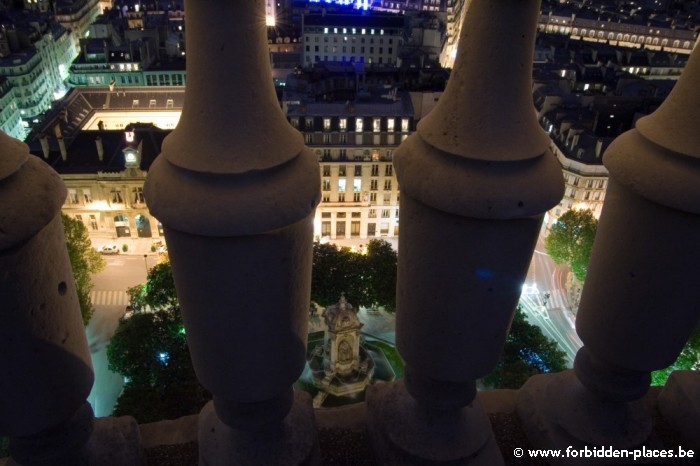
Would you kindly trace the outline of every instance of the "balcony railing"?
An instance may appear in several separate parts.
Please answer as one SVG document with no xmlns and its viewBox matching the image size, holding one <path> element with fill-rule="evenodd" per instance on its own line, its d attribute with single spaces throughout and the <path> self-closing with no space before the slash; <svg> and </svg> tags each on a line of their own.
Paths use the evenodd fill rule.
<svg viewBox="0 0 700 466">
<path fill-rule="evenodd" d="M 700 253 L 700 87 L 700 53 L 696 47 L 681 78 L 664 105 L 610 145 L 604 160 L 611 177 L 576 324 L 583 345 L 570 372 L 532 377 L 518 392 L 476 392 L 475 380 L 492 371 L 503 346 L 545 212 L 560 201 L 564 188 L 561 170 L 532 108 L 530 74 L 539 2 L 532 0 L 472 0 L 462 32 L 454 70 L 440 103 L 395 153 L 394 166 L 402 189 L 396 325 L 398 350 L 406 363 L 405 380 L 369 387 L 365 403 L 350 409 L 313 410 L 310 398 L 291 389 L 303 369 L 309 304 L 313 215 L 320 198 L 318 161 L 282 114 L 270 81 L 263 1 L 231 2 L 193 0 L 188 2 L 188 87 L 182 116 L 148 175 L 144 191 L 150 209 L 163 223 L 193 362 L 200 382 L 215 396 L 197 418 L 199 464 L 318 464 L 319 444 L 329 446 L 327 428 L 358 441 L 352 432 L 367 432 L 364 452 L 382 464 L 500 464 L 514 459 L 488 415 L 504 405 L 528 437 L 523 447 L 580 451 L 593 448 L 656 449 L 664 447 L 645 402 L 652 371 L 673 363 L 700 317 L 697 264 Z M 0 135 L 0 385 L 0 436 L 10 436 L 11 455 L 18 464 L 143 464 L 143 447 L 153 439 L 154 426 L 137 427 L 132 418 L 94 418 L 86 399 L 94 378 L 58 214 L 67 193 L 57 174 L 19 142 Z M 657 406 L 663 421 L 700 455 L 700 375 L 676 372 L 661 393 Z"/>
</svg>

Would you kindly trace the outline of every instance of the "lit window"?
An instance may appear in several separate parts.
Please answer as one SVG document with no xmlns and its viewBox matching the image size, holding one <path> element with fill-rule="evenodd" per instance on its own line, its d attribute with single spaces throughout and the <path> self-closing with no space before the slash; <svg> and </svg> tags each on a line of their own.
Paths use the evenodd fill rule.
<svg viewBox="0 0 700 466">
<path fill-rule="evenodd" d="M 339 121 L 339 127 L 340 131 L 345 131 L 347 127 L 347 119 L 345 118 L 340 118 Z"/>
<path fill-rule="evenodd" d="M 328 33 L 328 29 L 326 26 L 324 29 L 324 34 L 327 34 Z"/>
<path fill-rule="evenodd" d="M 79 203 L 78 198 L 77 191 L 74 189 L 69 189 L 68 192 L 68 203 L 71 204 L 77 204 Z"/>
<path fill-rule="evenodd" d="M 142 187 L 136 187 L 132 189 L 132 195 L 133 203 L 136 204 L 140 204 L 145 202 L 143 191 Z"/>
<path fill-rule="evenodd" d="M 353 191 L 356 192 L 360 192 L 361 190 L 361 180 L 359 179 L 354 179 L 353 182 Z"/>
<path fill-rule="evenodd" d="M 378 118 L 374 118 L 373 121 L 373 131 L 376 132 L 380 132 L 381 126 L 381 120 Z"/>
<path fill-rule="evenodd" d="M 325 131 L 329 131 L 331 126 L 331 119 L 329 118 L 324 118 L 323 121 L 323 128 Z"/>
<path fill-rule="evenodd" d="M 392 118 L 388 118 L 387 121 L 387 130 L 390 131 L 390 132 L 395 130 L 395 120 Z"/>
<path fill-rule="evenodd" d="M 403 118 L 401 124 L 401 131 L 404 132 L 408 132 L 409 130 L 409 119 L 407 118 Z"/>
<path fill-rule="evenodd" d="M 361 118 L 357 118 L 356 121 L 356 132 L 362 132 L 363 130 L 363 119 Z"/>
<path fill-rule="evenodd" d="M 344 193 L 346 189 L 346 179 L 339 179 L 338 182 L 338 192 L 340 193 Z"/>
<path fill-rule="evenodd" d="M 116 189 L 112 189 L 114 190 L 111 190 L 111 202 L 114 203 L 123 203 L 123 200 L 121 195 L 121 191 Z"/>
</svg>

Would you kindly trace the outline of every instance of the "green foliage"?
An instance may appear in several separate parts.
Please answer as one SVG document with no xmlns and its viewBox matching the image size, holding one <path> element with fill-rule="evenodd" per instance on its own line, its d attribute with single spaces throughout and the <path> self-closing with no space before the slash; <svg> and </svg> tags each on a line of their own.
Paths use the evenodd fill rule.
<svg viewBox="0 0 700 466">
<path fill-rule="evenodd" d="M 146 284 L 140 284 L 127 289 L 126 292 L 129 297 L 129 305 L 131 309 L 134 313 L 145 311 L 146 299 Z"/>
<path fill-rule="evenodd" d="M 556 264 L 567 264 L 579 281 L 584 282 L 598 223 L 591 210 L 569 210 L 560 217 L 553 225 L 545 241 L 545 250 Z"/>
<path fill-rule="evenodd" d="M 651 373 L 652 378 L 651 385 L 658 386 L 664 386 L 671 372 L 675 370 L 700 370 L 700 324 L 694 330 L 685 346 L 674 363 L 666 368 Z"/>
<path fill-rule="evenodd" d="M 367 254 L 354 253 L 348 248 L 340 248 L 331 244 L 314 244 L 313 259 L 311 300 L 324 307 L 337 303 L 342 292 L 353 306 L 361 306 L 368 307 L 376 305 L 382 306 L 391 311 L 395 309 L 395 298 L 397 255 L 388 241 L 374 239 L 367 244 Z"/>
<path fill-rule="evenodd" d="M 10 457 L 9 456 L 9 438 L 5 437 L 0 437 L 0 458 Z"/>
<path fill-rule="evenodd" d="M 369 300 L 373 303 L 382 306 L 388 311 L 394 311 L 396 306 L 396 287 L 397 265 L 398 256 L 391 244 L 383 240 L 371 240 L 367 246 L 367 253 L 365 257 L 365 264 L 367 283 L 366 287 Z"/>
<path fill-rule="evenodd" d="M 178 303 L 175 285 L 170 262 L 162 262 L 153 267 L 149 270 L 148 275 L 145 293 L 145 304 L 149 305 L 154 309 L 177 307 Z"/>
<path fill-rule="evenodd" d="M 557 343 L 544 335 L 540 328 L 527 322 L 527 317 L 520 307 L 517 310 L 504 346 L 503 352 L 495 370 L 483 378 L 484 385 L 491 389 L 500 388 L 518 389 L 530 377 L 539 373 L 556 372 L 566 369 L 565 353 L 558 348 Z"/>
<path fill-rule="evenodd" d="M 180 330 L 184 327 L 176 307 L 168 310 L 137 313 L 128 318 L 122 319 L 107 349 L 109 369 L 126 377 L 127 383 L 114 411 L 115 416 L 132 415 L 140 422 L 150 422 L 163 419 L 172 419 L 197 412 L 210 397 L 197 381 L 190 358 L 185 334 Z"/>
<path fill-rule="evenodd" d="M 191 361 L 183 323 L 180 316 L 171 267 L 168 261 L 157 265 L 149 270 L 147 283 L 130 288 L 127 292 L 130 297 L 133 315 L 122 319 L 107 349 L 109 369 L 126 377 L 127 382 L 114 410 L 114 416 L 133 415 L 140 423 L 174 418 L 197 413 L 210 398 L 207 392 L 197 381 Z M 149 306 L 152 312 L 142 312 Z"/>
<path fill-rule="evenodd" d="M 172 273 L 172 268 L 169 261 L 165 261 L 158 264 L 150 269 L 147 276 L 147 283 L 135 286 L 127 289 L 132 312 L 139 312 L 147 310 L 147 306 L 152 310 L 156 310 L 178 308 L 179 304 L 177 297 L 176 290 Z"/>
<path fill-rule="evenodd" d="M 92 281 L 92 275 L 99 272 L 104 269 L 105 263 L 102 257 L 92 246 L 87 229 L 83 223 L 64 214 L 61 214 L 66 244 L 76 286 L 83 322 L 87 326 L 94 311 L 90 297 L 90 292 L 93 286 Z"/>
<path fill-rule="evenodd" d="M 363 258 L 360 254 L 354 253 L 348 248 L 340 248 L 331 244 L 323 244 L 315 243 L 313 249 L 312 281 L 311 300 L 324 307 L 337 303 L 343 292 L 347 300 L 355 306 L 364 305 L 367 301 L 366 293 L 364 289 L 363 269 L 362 264 Z"/>
</svg>

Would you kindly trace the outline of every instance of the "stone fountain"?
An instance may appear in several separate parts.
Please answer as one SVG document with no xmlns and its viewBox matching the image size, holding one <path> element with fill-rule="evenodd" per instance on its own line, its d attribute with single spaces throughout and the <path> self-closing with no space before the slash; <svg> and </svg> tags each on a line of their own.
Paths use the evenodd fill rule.
<svg viewBox="0 0 700 466">
<path fill-rule="evenodd" d="M 369 353 L 362 344 L 360 333 L 363 323 L 359 320 L 356 309 L 341 295 L 340 301 L 336 304 L 326 308 L 323 314 L 326 328 L 323 344 L 316 347 L 312 353 L 309 364 L 312 374 L 313 382 L 320 391 L 314 399 L 314 405 L 319 408 L 328 395 L 341 396 L 347 396 L 363 392 L 371 382 L 374 374 L 375 364 Z"/>
</svg>

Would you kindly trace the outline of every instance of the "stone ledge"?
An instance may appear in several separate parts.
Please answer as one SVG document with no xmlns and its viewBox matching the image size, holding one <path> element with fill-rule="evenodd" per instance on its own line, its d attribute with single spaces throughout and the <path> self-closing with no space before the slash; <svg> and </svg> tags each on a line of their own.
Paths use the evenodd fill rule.
<svg viewBox="0 0 700 466">
<path fill-rule="evenodd" d="M 321 408 L 315 410 L 315 414 L 321 450 L 322 465 L 352 464 L 359 466 L 374 466 L 378 464 L 371 449 L 366 427 L 367 412 L 365 402 L 337 408 Z M 197 433 L 197 414 L 169 421 L 163 421 L 141 425 L 140 429 L 147 466 L 196 466 L 198 458 Z M 512 450 L 517 447 L 526 449 L 530 446 L 525 432 L 514 408 L 518 390 L 489 390 L 478 394 L 485 407 L 492 425 L 495 438 L 503 456 L 506 465 L 543 465 L 548 463 L 515 458 Z M 659 413 L 657 402 L 661 387 L 651 387 L 645 398 L 645 402 L 651 411 L 654 424 L 654 431 L 666 448 L 687 447 L 680 436 Z M 9 466 L 6 459 L 0 459 L 0 466 Z"/>
</svg>

